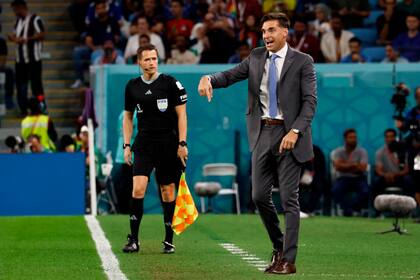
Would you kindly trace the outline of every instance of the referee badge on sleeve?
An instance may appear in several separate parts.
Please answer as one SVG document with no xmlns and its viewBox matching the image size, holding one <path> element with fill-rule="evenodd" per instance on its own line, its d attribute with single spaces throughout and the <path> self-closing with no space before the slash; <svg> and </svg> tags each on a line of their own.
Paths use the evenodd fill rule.
<svg viewBox="0 0 420 280">
<path fill-rule="evenodd" d="M 167 110 L 168 104 L 168 99 L 157 99 L 157 105 L 158 109 L 162 112 L 165 112 Z"/>
</svg>

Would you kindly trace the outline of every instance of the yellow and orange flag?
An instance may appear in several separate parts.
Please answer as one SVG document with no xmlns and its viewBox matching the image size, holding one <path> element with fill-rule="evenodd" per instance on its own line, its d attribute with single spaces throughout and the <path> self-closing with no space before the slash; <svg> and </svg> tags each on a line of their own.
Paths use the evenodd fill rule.
<svg viewBox="0 0 420 280">
<path fill-rule="evenodd" d="M 188 226 L 194 223 L 198 216 L 198 212 L 195 205 L 194 201 L 187 184 L 185 178 L 185 173 L 183 173 L 180 179 L 178 192 L 176 200 L 176 204 L 173 218 L 172 223 L 172 228 L 174 232 L 178 235 L 182 233 Z"/>
</svg>

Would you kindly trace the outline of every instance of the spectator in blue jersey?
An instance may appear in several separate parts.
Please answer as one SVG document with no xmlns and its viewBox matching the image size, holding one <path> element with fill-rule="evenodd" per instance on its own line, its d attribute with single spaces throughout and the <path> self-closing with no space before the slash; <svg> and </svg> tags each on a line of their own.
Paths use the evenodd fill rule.
<svg viewBox="0 0 420 280">
<path fill-rule="evenodd" d="M 386 57 L 380 62 L 383 63 L 409 63 L 409 61 L 405 58 L 400 56 L 398 52 L 394 50 L 391 44 L 389 44 L 385 46 L 385 51 Z"/>
<path fill-rule="evenodd" d="M 417 15 L 412 14 L 406 17 L 407 32 L 400 33 L 393 42 L 394 49 L 398 50 L 401 56 L 405 57 L 407 59 L 411 62 L 418 62 L 420 59 L 420 39 L 419 26 L 420 22 Z"/>
<path fill-rule="evenodd" d="M 97 56 L 93 63 L 94 65 L 113 64 L 125 64 L 125 61 L 123 57 L 118 51 L 115 47 L 115 46 L 112 40 L 110 39 L 111 40 L 106 40 L 103 46 L 104 51 L 101 56 Z"/>
<path fill-rule="evenodd" d="M 361 52 L 362 48 L 361 47 L 361 41 L 358 37 L 354 37 L 349 40 L 349 44 L 350 54 L 346 56 L 341 59 L 341 63 L 363 63 L 367 61 L 367 59 Z"/>
<path fill-rule="evenodd" d="M 85 22 L 87 26 L 88 26 L 95 21 L 99 19 L 99 15 L 96 10 L 96 4 L 104 2 L 105 3 L 107 12 L 109 16 L 118 22 L 120 26 L 123 24 L 123 13 L 121 7 L 117 1 L 115 0 L 107 0 L 103 1 L 99 0 L 94 0 L 89 6 L 86 13 Z"/>
<path fill-rule="evenodd" d="M 100 56 L 103 52 L 103 44 L 108 40 L 113 40 L 117 43 L 120 39 L 120 31 L 118 23 L 114 18 L 109 16 L 107 9 L 107 4 L 105 0 L 95 0 L 95 9 L 97 17 L 87 26 L 87 35 L 85 39 L 85 45 L 76 47 L 73 52 L 73 57 L 75 65 L 76 81 L 72 84 L 71 88 L 78 88 L 84 84 L 84 71 L 86 67 L 86 61 L 89 61 L 93 57 Z"/>
</svg>

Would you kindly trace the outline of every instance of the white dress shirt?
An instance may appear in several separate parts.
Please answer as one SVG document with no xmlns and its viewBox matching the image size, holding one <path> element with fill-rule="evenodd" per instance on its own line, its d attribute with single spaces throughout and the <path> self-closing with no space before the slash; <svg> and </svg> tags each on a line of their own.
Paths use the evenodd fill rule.
<svg viewBox="0 0 420 280">
<path fill-rule="evenodd" d="M 333 31 L 329 31 L 331 32 L 325 33 L 322 37 L 320 45 L 321 50 L 325 58 L 331 62 L 338 63 L 340 62 L 337 56 L 336 40 Z M 349 41 L 355 35 L 349 31 L 343 30 L 341 34 L 339 45 L 341 55 L 340 59 L 350 54 Z"/>
<path fill-rule="evenodd" d="M 139 34 L 135 34 L 130 37 L 126 46 L 124 57 L 126 59 L 130 58 L 133 56 L 137 55 L 137 51 L 139 47 Z M 151 34 L 148 34 L 150 38 L 150 43 L 154 45 L 158 51 L 158 55 L 161 61 L 164 61 L 166 56 L 164 46 L 160 36 L 154 33 L 149 33 Z"/>
<path fill-rule="evenodd" d="M 262 119 L 270 118 L 269 113 L 269 99 L 268 78 L 268 74 L 271 56 L 273 53 L 269 51 L 269 56 L 266 60 L 263 74 L 260 87 L 260 100 L 262 111 Z M 285 58 L 288 48 L 288 44 L 286 43 L 283 48 L 275 53 L 278 57 L 275 61 L 277 69 L 277 82 L 279 81 L 281 74 Z M 278 105 L 277 108 L 277 113 L 275 119 L 283 120 L 283 114 L 280 110 Z"/>
</svg>

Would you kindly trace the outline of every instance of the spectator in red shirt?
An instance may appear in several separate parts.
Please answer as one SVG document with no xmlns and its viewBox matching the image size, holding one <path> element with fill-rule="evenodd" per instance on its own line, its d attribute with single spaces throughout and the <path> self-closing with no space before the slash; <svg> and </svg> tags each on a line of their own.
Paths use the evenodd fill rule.
<svg viewBox="0 0 420 280">
<path fill-rule="evenodd" d="M 320 53 L 320 43 L 317 38 L 308 32 L 308 28 L 307 23 L 303 18 L 296 18 L 293 28 L 294 32 L 289 34 L 288 42 L 291 47 L 297 50 L 310 55 L 314 59 L 315 63 L 319 61 Z"/>
<path fill-rule="evenodd" d="M 168 21 L 166 25 L 167 37 L 169 43 L 172 44 L 174 43 L 177 36 L 183 36 L 189 38 L 191 34 L 191 31 L 194 25 L 194 23 L 190 20 L 183 18 L 183 0 L 172 0 L 170 9 L 174 19 Z"/>
</svg>

